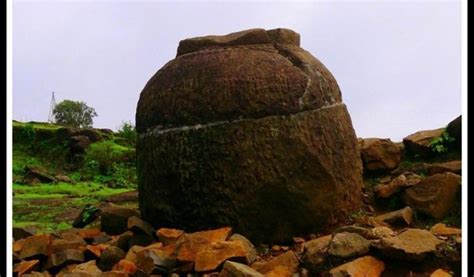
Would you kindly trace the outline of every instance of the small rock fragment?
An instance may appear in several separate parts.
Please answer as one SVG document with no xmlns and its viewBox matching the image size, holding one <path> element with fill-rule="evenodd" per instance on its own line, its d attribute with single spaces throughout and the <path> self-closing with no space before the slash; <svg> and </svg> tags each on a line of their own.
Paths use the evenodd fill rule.
<svg viewBox="0 0 474 277">
<path fill-rule="evenodd" d="M 360 256 L 366 254 L 369 250 L 371 243 L 363 237 L 356 233 L 352 233 L 342 232 L 334 235 L 328 249 L 328 253 L 333 257 L 340 259 L 345 259 L 347 258 Z"/>
</svg>

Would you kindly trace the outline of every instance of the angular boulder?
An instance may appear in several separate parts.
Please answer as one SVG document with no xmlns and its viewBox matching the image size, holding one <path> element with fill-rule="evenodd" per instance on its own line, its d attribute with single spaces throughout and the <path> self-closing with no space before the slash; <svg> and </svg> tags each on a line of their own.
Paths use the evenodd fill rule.
<svg viewBox="0 0 474 277">
<path fill-rule="evenodd" d="M 381 251 L 385 255 L 391 258 L 410 261 L 419 262 L 423 260 L 426 256 L 435 252 L 437 247 L 443 243 L 427 230 L 417 229 L 408 229 L 397 236 L 393 237 L 382 238 L 379 245 L 376 245 Z"/>
<path fill-rule="evenodd" d="M 212 36 L 189 39 L 180 42 L 177 57 L 168 63 L 151 78 L 141 93 L 136 115 L 139 188 L 139 201 L 142 217 L 156 227 L 177 227 L 186 231 L 195 231 L 222 226 L 230 226 L 254 242 L 269 242 L 290 241 L 292 236 L 323 229 L 344 219 L 350 211 L 359 207 L 362 181 L 362 168 L 355 134 L 347 108 L 342 102 L 340 90 L 335 79 L 326 67 L 309 53 L 299 47 L 299 35 L 291 30 L 281 29 L 273 30 L 254 29 L 223 36 Z"/>
<path fill-rule="evenodd" d="M 403 143 L 408 154 L 413 156 L 430 157 L 433 153 L 430 144 L 433 140 L 441 136 L 445 130 L 445 128 L 439 128 L 439 129 L 420 131 L 415 133 L 408 136 L 403 139 Z"/>
<path fill-rule="evenodd" d="M 385 265 L 383 261 L 381 261 L 374 257 L 370 256 L 365 256 L 360 258 L 359 258 L 352 261 L 339 266 L 330 270 L 329 276 L 334 277 L 343 277 L 341 276 L 357 277 L 361 276 L 368 277 L 378 277 L 382 275 L 382 273 L 385 269 Z"/>
<path fill-rule="evenodd" d="M 420 183 L 405 190 L 402 198 L 406 204 L 421 212 L 426 214 L 436 219 L 441 219 L 449 213 L 459 200 L 459 193 L 461 189 L 461 176 L 448 172 L 449 173 L 437 174 L 423 179 Z"/>
<path fill-rule="evenodd" d="M 400 147 L 389 139 L 369 138 L 363 140 L 361 148 L 361 155 L 365 171 L 389 171 L 397 168 L 400 162 L 401 158 L 401 151 Z"/>
<path fill-rule="evenodd" d="M 105 232 L 112 235 L 118 235 L 123 233 L 128 230 L 128 218 L 135 216 L 140 216 L 137 212 L 131 209 L 122 207 L 115 205 L 111 204 L 102 210 L 101 219 L 101 231 Z"/>
</svg>

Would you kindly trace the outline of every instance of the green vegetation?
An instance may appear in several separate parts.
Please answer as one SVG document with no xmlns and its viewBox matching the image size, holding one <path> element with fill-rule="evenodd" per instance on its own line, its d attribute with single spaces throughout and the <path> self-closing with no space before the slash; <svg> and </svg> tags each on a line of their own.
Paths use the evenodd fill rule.
<svg viewBox="0 0 474 277">
<path fill-rule="evenodd" d="M 127 144 L 134 145 L 136 140 L 137 133 L 136 132 L 135 126 L 134 126 L 129 122 L 124 122 L 120 127 L 117 133 L 117 135 L 124 139 Z"/>
<path fill-rule="evenodd" d="M 449 149 L 448 148 L 451 143 L 455 141 L 455 139 L 449 135 L 448 131 L 444 131 L 441 136 L 432 140 L 429 145 L 433 152 L 438 153 L 447 153 Z"/>
<path fill-rule="evenodd" d="M 13 121 L 13 160 L 12 164 L 13 178 L 13 226 L 35 226 L 37 230 L 48 231 L 70 228 L 75 216 L 87 205 L 99 206 L 103 201 L 114 195 L 134 191 L 136 187 L 137 180 L 136 173 L 134 139 L 126 134 L 104 133 L 100 130 L 90 129 L 86 131 L 93 134 L 99 133 L 100 140 L 86 146 L 84 153 L 72 154 L 70 149 L 74 132 L 81 132 L 82 129 L 74 129 L 56 124 L 33 122 L 26 123 Z M 36 167 L 51 175 L 68 177 L 71 181 L 46 184 L 28 184 L 22 183 L 28 167 Z M 116 143 L 121 140 L 126 143 Z M 136 202 L 131 205 L 136 208 Z M 84 131 L 83 136 L 89 134 Z"/>
<path fill-rule="evenodd" d="M 64 100 L 58 104 L 54 107 L 53 114 L 57 123 L 60 124 L 75 127 L 91 127 L 93 123 L 93 117 L 98 116 L 94 108 L 87 106 L 84 102 L 68 100 Z"/>
</svg>

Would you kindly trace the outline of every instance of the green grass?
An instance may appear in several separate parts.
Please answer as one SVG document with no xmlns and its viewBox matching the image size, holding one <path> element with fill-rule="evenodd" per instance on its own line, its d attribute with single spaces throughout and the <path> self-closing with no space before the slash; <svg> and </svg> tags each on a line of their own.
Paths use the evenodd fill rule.
<svg viewBox="0 0 474 277">
<path fill-rule="evenodd" d="M 126 192 L 132 190 L 128 188 L 112 189 L 102 184 L 82 182 L 73 184 L 66 183 L 48 184 L 41 184 L 32 186 L 30 185 L 25 185 L 14 183 L 13 186 L 13 190 L 16 198 L 21 198 L 25 199 L 30 198 L 49 198 L 65 196 L 80 197 L 94 196 L 94 198 L 104 198 L 111 195 Z"/>
</svg>

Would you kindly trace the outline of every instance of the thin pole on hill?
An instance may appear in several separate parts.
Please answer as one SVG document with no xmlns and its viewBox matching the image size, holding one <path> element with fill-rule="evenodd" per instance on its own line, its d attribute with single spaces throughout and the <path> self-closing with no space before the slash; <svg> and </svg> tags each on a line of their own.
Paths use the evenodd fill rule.
<svg viewBox="0 0 474 277">
<path fill-rule="evenodd" d="M 55 123 L 54 113 L 53 112 L 56 105 L 55 94 L 54 96 L 54 92 L 53 90 L 52 95 L 50 106 L 48 120 L 49 123 Z"/>
</svg>

